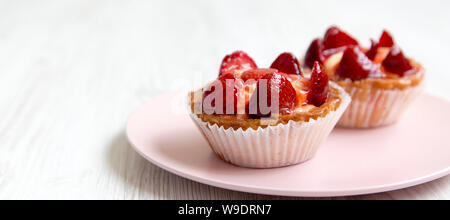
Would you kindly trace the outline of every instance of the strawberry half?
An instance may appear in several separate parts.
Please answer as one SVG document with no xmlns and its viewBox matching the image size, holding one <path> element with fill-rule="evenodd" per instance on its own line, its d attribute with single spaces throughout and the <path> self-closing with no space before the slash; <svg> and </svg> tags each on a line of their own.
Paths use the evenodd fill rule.
<svg viewBox="0 0 450 220">
<path fill-rule="evenodd" d="M 383 32 L 379 40 L 378 46 L 381 47 L 390 47 L 394 46 L 394 42 L 393 38 L 390 33 L 385 30 L 383 30 Z"/>
<path fill-rule="evenodd" d="M 276 69 L 283 73 L 290 74 L 298 75 L 302 76 L 302 74 L 299 62 L 297 58 L 292 54 L 287 52 L 279 55 L 275 61 L 272 64 L 270 68 Z"/>
<path fill-rule="evenodd" d="M 373 61 L 375 58 L 377 54 L 379 46 L 379 44 L 375 41 L 371 39 L 371 47 L 366 53 L 366 55 L 369 59 Z"/>
<path fill-rule="evenodd" d="M 274 113 L 278 111 L 281 114 L 289 114 L 297 105 L 298 101 L 297 97 L 296 92 L 290 81 L 284 76 L 278 73 L 269 73 L 260 78 L 258 81 L 256 89 L 251 98 L 246 108 L 250 116 L 258 118 L 261 117 L 267 117 Z M 272 94 L 274 94 L 274 98 L 278 98 L 276 100 L 272 100 Z M 272 106 L 272 103 L 276 104 L 278 100 L 278 106 Z"/>
<path fill-rule="evenodd" d="M 229 55 L 225 56 L 221 64 L 219 76 L 234 70 L 246 70 L 253 69 L 257 68 L 257 66 L 253 59 L 244 52 L 242 51 L 236 51 Z"/>
<path fill-rule="evenodd" d="M 317 38 L 311 43 L 305 55 L 305 64 L 307 67 L 312 69 L 314 65 L 314 62 L 317 61 L 321 64 L 323 64 L 325 60 L 325 55 L 323 54 L 324 48 L 323 42 L 321 39 Z"/>
<path fill-rule="evenodd" d="M 307 96 L 307 100 L 309 104 L 312 104 L 318 107 L 319 107 L 325 103 L 328 97 L 329 93 L 329 85 L 328 76 L 323 70 L 322 66 L 316 61 L 313 68 L 310 80 L 310 89 Z"/>
<path fill-rule="evenodd" d="M 388 55 L 382 63 L 382 66 L 389 72 L 396 74 L 400 76 L 403 76 L 411 74 L 413 68 L 409 62 L 409 61 L 398 47 L 393 47 L 390 51 Z"/>
<path fill-rule="evenodd" d="M 237 79 L 235 75 L 231 73 L 227 73 L 219 77 L 203 94 L 203 110 L 206 112 L 213 112 L 216 114 L 235 114 L 237 111 L 238 93 L 239 87 L 237 83 Z M 216 86 L 220 86 L 222 90 L 222 97 L 212 97 L 211 104 L 212 109 L 205 105 L 205 100 L 208 96 L 215 95 Z M 216 100 L 222 100 L 222 109 L 218 106 L 216 106 Z"/>
<path fill-rule="evenodd" d="M 257 80 L 263 76 L 269 73 L 277 73 L 278 71 L 277 69 L 267 68 L 262 68 L 258 69 L 254 69 L 245 71 L 241 76 L 241 79 L 245 82 L 250 79 Z"/>
<path fill-rule="evenodd" d="M 360 49 L 359 47 L 355 46 L 349 46 L 344 52 L 342 59 L 336 71 L 336 75 L 342 78 L 346 78 L 350 79 L 354 81 L 360 80 L 368 78 L 378 78 L 382 76 L 382 74 L 379 68 L 379 65 L 374 64 Z"/>
<path fill-rule="evenodd" d="M 326 32 L 324 39 L 324 48 L 327 49 L 336 48 L 351 45 L 358 45 L 358 42 L 352 37 L 335 26 L 331 26 Z"/>
</svg>

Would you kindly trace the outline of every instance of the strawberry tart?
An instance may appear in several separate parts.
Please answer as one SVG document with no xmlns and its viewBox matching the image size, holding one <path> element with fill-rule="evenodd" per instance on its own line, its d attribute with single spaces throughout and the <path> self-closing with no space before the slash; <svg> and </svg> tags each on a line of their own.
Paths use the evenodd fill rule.
<svg viewBox="0 0 450 220">
<path fill-rule="evenodd" d="M 396 44 L 389 32 L 384 31 L 378 41 L 372 40 L 371 48 L 363 48 L 354 38 L 337 27 L 333 26 L 327 30 L 324 37 L 313 40 L 306 53 L 304 60 L 306 68 L 312 69 L 316 61 L 323 65 L 331 80 L 342 86 L 352 98 L 352 102 L 338 123 L 339 126 L 353 128 L 372 128 L 391 124 L 396 122 L 414 99 L 419 95 L 424 77 L 424 68 L 411 58 L 407 58 Z"/>
<path fill-rule="evenodd" d="M 189 97 L 191 114 L 192 119 L 207 140 L 213 152 L 221 159 L 232 164 L 245 167 L 264 168 L 281 167 L 300 163 L 313 157 L 321 144 L 328 136 L 349 104 L 351 99 L 343 89 L 334 83 L 330 83 L 323 67 L 316 61 L 313 66 L 311 77 L 305 78 L 297 58 L 290 53 L 283 53 L 275 60 L 269 68 L 258 68 L 255 62 L 245 52 L 238 51 L 224 57 L 217 79 L 200 89 L 190 93 Z"/>
</svg>

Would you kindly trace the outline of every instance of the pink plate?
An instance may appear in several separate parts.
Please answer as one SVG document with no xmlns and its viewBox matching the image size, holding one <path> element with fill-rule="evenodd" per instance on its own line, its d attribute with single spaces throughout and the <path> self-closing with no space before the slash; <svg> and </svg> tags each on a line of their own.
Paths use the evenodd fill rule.
<svg viewBox="0 0 450 220">
<path fill-rule="evenodd" d="M 314 159 L 299 165 L 273 169 L 250 169 L 237 167 L 222 161 L 212 153 L 206 141 L 186 113 L 173 111 L 183 103 L 175 104 L 176 97 L 185 97 L 183 93 L 172 93 L 155 98 L 138 108 L 129 119 L 126 132 L 131 145 L 144 157 L 158 166 L 180 176 L 209 185 L 233 190 L 256 193 L 289 196 L 312 196 L 317 197 L 355 195 L 388 191 L 412 186 L 423 183 L 448 175 L 450 171 L 450 142 L 447 138 L 450 130 L 450 103 L 429 95 L 422 95 L 407 112 L 399 123 L 391 126 L 368 130 L 335 129 Z"/>
</svg>

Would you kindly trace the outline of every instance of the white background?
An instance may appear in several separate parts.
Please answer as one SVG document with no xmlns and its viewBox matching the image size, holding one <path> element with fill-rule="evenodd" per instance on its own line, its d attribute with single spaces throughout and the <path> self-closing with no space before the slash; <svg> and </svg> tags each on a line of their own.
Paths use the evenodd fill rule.
<svg viewBox="0 0 450 220">
<path fill-rule="evenodd" d="M 167 91 L 203 83 L 217 75 L 220 62 L 224 55 L 238 49 L 246 50 L 261 67 L 268 67 L 279 53 L 289 50 L 301 57 L 312 39 L 321 35 L 329 25 L 336 24 L 359 39 L 362 44 L 369 45 L 369 37 L 378 38 L 383 28 L 390 30 L 406 54 L 421 62 L 427 69 L 427 92 L 450 100 L 450 73 L 448 69 L 450 46 L 450 2 L 441 0 L 413 1 L 344 1 L 256 1 L 216 0 L 188 1 L 178 0 L 144 1 L 80 0 L 76 1 L 48 0 L 33 1 L 17 0 L 1 0 L 0 8 L 0 199 L 268 199 L 281 198 L 229 191 L 189 181 L 166 172 L 147 162 L 130 149 L 124 134 L 124 125 L 131 111 L 151 97 Z M 437 181 L 403 190 L 373 195 L 345 198 L 372 199 L 450 199 L 450 176 Z"/>
</svg>

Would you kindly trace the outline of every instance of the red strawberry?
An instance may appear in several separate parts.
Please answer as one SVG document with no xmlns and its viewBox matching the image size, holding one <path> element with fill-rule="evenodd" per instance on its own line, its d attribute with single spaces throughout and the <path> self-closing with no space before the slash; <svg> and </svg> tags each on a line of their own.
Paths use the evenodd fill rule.
<svg viewBox="0 0 450 220">
<path fill-rule="evenodd" d="M 286 77 L 281 74 L 277 73 L 269 73 L 260 78 L 258 81 L 256 89 L 252 96 L 248 105 L 247 106 L 247 111 L 251 117 L 267 117 L 274 113 L 278 111 L 282 114 L 289 114 L 296 106 L 298 102 L 296 92 L 290 81 Z M 272 93 L 277 98 L 277 100 L 272 100 Z M 278 106 L 273 106 L 272 107 L 272 103 L 275 105 L 278 100 Z"/>
<path fill-rule="evenodd" d="M 239 88 L 236 79 L 235 75 L 231 73 L 228 73 L 221 76 L 212 84 L 210 88 L 203 93 L 203 100 L 209 96 L 215 94 L 216 86 L 220 86 L 222 90 L 222 97 L 212 97 L 211 105 L 212 109 L 205 106 L 205 101 L 203 104 L 203 110 L 208 113 L 214 112 L 216 114 L 234 114 L 237 112 L 238 90 Z M 222 108 L 218 105 L 216 108 L 216 100 L 223 101 Z"/>
<path fill-rule="evenodd" d="M 265 75 L 269 73 L 276 73 L 279 71 L 276 69 L 266 68 L 268 69 L 258 69 L 248 70 L 244 72 L 241 76 L 242 80 L 245 82 L 250 79 L 258 80 L 260 78 Z"/>
<path fill-rule="evenodd" d="M 248 56 L 245 52 L 241 51 L 237 51 L 235 52 L 234 52 L 230 55 L 225 56 L 223 60 L 220 68 L 220 72 L 219 76 L 233 70 L 246 70 L 258 68 L 256 64 L 251 57 Z"/>
<path fill-rule="evenodd" d="M 371 39 L 371 46 L 370 51 L 369 49 L 366 53 L 366 56 L 371 60 L 373 61 L 375 58 L 377 54 L 379 46 L 379 44 L 375 41 Z"/>
<path fill-rule="evenodd" d="M 352 37 L 335 26 L 331 26 L 327 31 L 324 38 L 324 45 L 325 49 L 336 48 L 344 46 L 353 45 L 358 45 L 358 42 Z"/>
<path fill-rule="evenodd" d="M 293 54 L 289 53 L 281 53 L 277 58 L 272 64 L 270 68 L 278 69 L 281 72 L 288 74 L 302 75 L 300 65 L 298 60 Z"/>
<path fill-rule="evenodd" d="M 311 43 L 305 55 L 305 64 L 307 67 L 312 69 L 314 65 L 314 62 L 317 61 L 321 64 L 323 64 L 325 60 L 325 57 L 323 53 L 324 48 L 323 43 L 323 42 L 321 39 L 317 38 Z"/>
<path fill-rule="evenodd" d="M 379 47 L 390 47 L 394 46 L 394 42 L 393 38 L 390 34 L 390 33 L 385 30 L 384 30 L 379 40 Z"/>
<path fill-rule="evenodd" d="M 398 75 L 403 76 L 410 74 L 413 68 L 409 62 L 409 61 L 398 47 L 393 47 L 390 51 L 388 55 L 382 63 L 382 66 L 389 72 L 394 73 Z"/>
<path fill-rule="evenodd" d="M 345 51 L 346 47 L 337 47 L 339 48 L 334 48 L 323 50 L 323 52 L 322 52 L 325 57 L 326 58 L 327 58 L 337 53 Z"/>
<path fill-rule="evenodd" d="M 316 106 L 319 107 L 326 102 L 327 99 L 329 94 L 329 86 L 328 75 L 321 69 L 323 69 L 321 65 L 316 61 L 313 68 L 310 80 L 310 89 L 307 96 L 308 103 Z"/>
<path fill-rule="evenodd" d="M 348 78 L 354 81 L 361 80 L 369 77 L 372 78 L 377 78 L 383 76 L 379 69 L 379 65 L 374 64 L 360 49 L 359 47 L 355 46 L 349 46 L 344 52 L 342 59 L 336 71 L 336 75 L 342 78 Z"/>
</svg>

